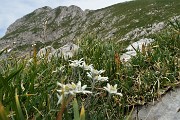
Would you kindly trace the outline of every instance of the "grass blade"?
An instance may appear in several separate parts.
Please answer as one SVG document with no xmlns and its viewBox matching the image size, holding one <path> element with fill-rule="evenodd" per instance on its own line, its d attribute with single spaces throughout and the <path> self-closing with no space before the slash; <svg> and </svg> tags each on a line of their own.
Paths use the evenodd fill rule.
<svg viewBox="0 0 180 120">
<path fill-rule="evenodd" d="M 4 107 L 1 103 L 0 101 L 0 119 L 3 120 L 8 120 L 8 118 L 4 109 Z"/>
<path fill-rule="evenodd" d="M 80 114 L 80 120 L 85 120 L 85 111 L 83 103 L 82 106 Z"/>
<path fill-rule="evenodd" d="M 73 102 L 73 106 L 74 116 L 74 120 L 80 120 L 79 112 L 78 105 L 76 98 L 75 98 Z"/>
<path fill-rule="evenodd" d="M 22 112 L 21 105 L 20 107 L 19 99 L 17 93 L 17 88 L 15 91 L 15 100 L 18 114 L 20 120 L 25 120 L 24 116 Z"/>
<path fill-rule="evenodd" d="M 4 79 L 7 81 L 8 81 L 17 75 L 23 68 L 23 66 L 22 66 L 17 70 L 13 71 L 9 76 Z"/>
</svg>

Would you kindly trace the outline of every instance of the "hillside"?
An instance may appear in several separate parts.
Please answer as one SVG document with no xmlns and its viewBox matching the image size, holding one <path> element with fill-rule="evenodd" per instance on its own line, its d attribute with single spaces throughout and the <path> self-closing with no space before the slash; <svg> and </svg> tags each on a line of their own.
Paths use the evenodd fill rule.
<svg viewBox="0 0 180 120">
<path fill-rule="evenodd" d="M 158 119 L 179 120 L 179 116 L 180 96 L 179 92 L 180 80 L 180 19 L 179 0 L 137 0 L 118 4 L 94 11 L 90 10 L 82 11 L 78 6 L 62 7 L 63 6 L 53 9 L 46 7 L 40 8 L 25 16 L 19 19 L 9 27 L 5 35 L 0 41 L 0 120 L 43 120 L 114 120 L 134 120 L 145 119 L 149 120 Z M 23 53 L 28 53 L 31 52 L 29 56 Z"/>
<path fill-rule="evenodd" d="M 160 31 L 166 26 L 168 20 L 174 18 L 179 17 L 180 13 L 180 9 L 179 8 L 180 4 L 179 0 L 137 0 L 129 2 L 121 3 L 101 9 L 97 10 L 86 10 L 84 11 L 80 8 L 76 6 L 68 6 L 70 7 L 61 6 L 53 9 L 46 6 L 42 8 L 37 9 L 31 13 L 30 13 L 19 19 L 9 26 L 5 35 L 1 38 L 0 43 L 0 49 L 14 42 L 18 43 L 14 47 L 18 47 L 19 50 L 27 50 L 32 44 L 37 43 L 41 45 L 48 45 L 54 43 L 53 46 L 57 47 L 69 41 L 74 41 L 83 37 L 90 34 L 95 36 L 103 40 L 108 40 L 121 41 L 128 40 L 130 41 L 150 35 Z"/>
</svg>

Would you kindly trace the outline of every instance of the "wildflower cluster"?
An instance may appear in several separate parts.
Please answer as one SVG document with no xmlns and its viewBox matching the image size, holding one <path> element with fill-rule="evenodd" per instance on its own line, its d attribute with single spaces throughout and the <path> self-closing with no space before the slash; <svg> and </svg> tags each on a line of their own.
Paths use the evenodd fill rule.
<svg viewBox="0 0 180 120">
<path fill-rule="evenodd" d="M 86 71 L 87 71 L 87 77 L 91 78 L 92 79 L 91 84 L 92 82 L 91 86 L 92 90 L 91 91 L 85 90 L 87 87 L 87 85 L 85 85 L 81 86 L 81 81 L 80 81 L 76 84 L 72 82 L 71 84 L 64 84 L 57 82 L 57 85 L 61 87 L 61 89 L 56 91 L 60 94 L 57 94 L 58 99 L 59 99 L 57 104 L 61 103 L 62 99 L 68 95 L 77 96 L 75 95 L 81 93 L 85 94 L 88 93 L 92 93 L 93 89 L 94 91 L 95 84 L 96 82 L 101 81 L 101 82 L 104 81 L 108 81 L 108 77 L 103 77 L 100 75 L 106 71 L 104 70 L 98 70 L 94 69 L 93 65 L 92 64 L 88 65 L 83 60 L 83 58 L 79 59 L 81 60 L 73 60 L 75 61 L 69 60 L 70 62 L 69 66 L 74 67 L 72 68 L 77 68 L 77 67 L 81 68 Z M 104 91 L 105 90 L 109 92 L 109 94 L 113 94 L 122 96 L 122 94 L 117 92 L 117 84 L 113 86 L 108 83 L 107 82 L 107 87 L 104 87 Z"/>
<path fill-rule="evenodd" d="M 58 100 L 57 104 L 61 103 L 61 102 L 63 98 L 64 97 L 65 97 L 70 94 L 71 95 L 76 96 L 76 94 L 81 93 L 85 94 L 88 93 L 93 93 L 90 91 L 85 90 L 87 86 L 88 85 L 85 85 L 81 86 L 81 81 L 80 81 L 76 84 L 72 82 L 71 84 L 64 84 L 57 82 L 57 85 L 61 87 L 61 89 L 56 91 L 62 95 L 57 94 Z"/>
<path fill-rule="evenodd" d="M 103 77 L 100 75 L 106 71 L 104 70 L 99 70 L 99 71 L 95 69 L 94 68 L 92 64 L 88 65 L 84 62 L 86 61 L 81 61 L 84 59 L 82 58 L 79 60 L 73 60 L 75 61 L 69 60 L 71 62 L 70 65 L 72 67 L 79 67 L 85 70 L 87 70 L 91 72 L 87 72 L 87 76 L 93 80 L 93 82 L 100 81 L 108 81 L 108 77 Z"/>
</svg>

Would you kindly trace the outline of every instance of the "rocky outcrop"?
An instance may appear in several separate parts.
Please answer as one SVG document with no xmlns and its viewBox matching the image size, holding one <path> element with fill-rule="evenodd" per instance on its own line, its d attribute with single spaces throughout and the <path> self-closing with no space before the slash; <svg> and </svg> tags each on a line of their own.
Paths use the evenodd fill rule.
<svg viewBox="0 0 180 120">
<path fill-rule="evenodd" d="M 82 25 L 81 26 L 82 21 L 86 19 L 86 14 L 89 12 L 85 12 L 80 8 L 76 6 L 73 5 L 68 7 L 62 6 L 52 9 L 50 7 L 46 7 L 40 8 L 25 16 L 17 20 L 13 24 L 8 27 L 6 34 L 2 39 L 0 42 L 0 48 L 1 48 L 9 44 L 10 42 L 15 41 L 17 42 L 17 45 L 21 46 L 27 44 L 32 44 L 37 42 L 38 41 L 45 43 L 51 41 L 59 40 L 60 43 L 63 43 L 65 41 L 72 41 L 75 37 L 78 30 Z"/>
<path fill-rule="evenodd" d="M 71 43 L 67 43 L 67 44 L 57 49 L 55 49 L 51 46 L 47 46 L 43 48 L 38 51 L 37 56 L 40 60 L 41 59 L 47 58 L 49 62 L 50 61 L 51 61 L 52 58 L 61 58 L 61 57 L 65 59 L 66 60 L 70 59 L 71 58 L 78 53 L 79 46 L 75 44 Z"/>
<path fill-rule="evenodd" d="M 154 41 L 154 39 L 148 38 L 144 38 L 142 39 L 138 40 L 140 41 L 135 42 L 130 45 L 125 49 L 127 52 L 123 53 L 120 58 L 122 62 L 123 61 L 126 62 L 131 59 L 132 56 L 136 56 L 137 52 L 138 51 L 142 52 L 143 45 L 145 47 L 146 46 L 152 42 Z"/>
</svg>

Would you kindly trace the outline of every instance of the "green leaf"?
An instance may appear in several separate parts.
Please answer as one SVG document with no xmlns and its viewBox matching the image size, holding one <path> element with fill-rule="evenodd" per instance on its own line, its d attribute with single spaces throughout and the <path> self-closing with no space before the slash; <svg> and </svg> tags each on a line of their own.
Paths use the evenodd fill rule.
<svg viewBox="0 0 180 120">
<path fill-rule="evenodd" d="M 0 89 L 4 86 L 6 86 L 4 84 L 6 83 L 4 82 L 5 80 L 0 72 Z"/>
<path fill-rule="evenodd" d="M 76 98 L 75 98 L 73 102 L 73 106 L 74 114 L 74 120 L 80 120 L 79 112 L 78 105 Z"/>
<path fill-rule="evenodd" d="M 17 94 L 17 88 L 15 91 L 15 100 L 18 114 L 19 119 L 21 120 L 25 120 L 24 115 L 23 115 L 21 107 L 19 102 L 19 98 Z"/>
<path fill-rule="evenodd" d="M 17 70 L 15 70 L 7 77 L 5 79 L 7 82 L 18 74 L 23 68 L 23 66 L 19 66 L 21 67 Z"/>
<path fill-rule="evenodd" d="M 131 119 L 132 115 L 132 114 L 134 110 L 134 104 L 133 107 L 129 114 L 126 118 L 125 120 L 131 120 L 132 118 Z"/>
<path fill-rule="evenodd" d="M 2 53 L 7 49 L 4 49 L 0 51 L 0 55 L 4 54 Z"/>
<path fill-rule="evenodd" d="M 85 120 L 85 111 L 83 103 L 82 106 L 80 114 L 80 120 Z"/>
<path fill-rule="evenodd" d="M 8 119 L 5 109 L 4 111 L 4 107 L 1 103 L 0 101 L 0 119 L 3 120 L 8 120 Z"/>
</svg>

